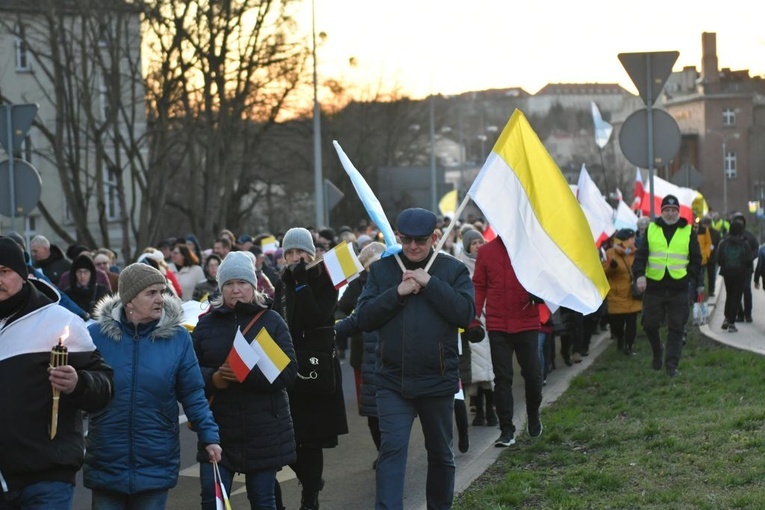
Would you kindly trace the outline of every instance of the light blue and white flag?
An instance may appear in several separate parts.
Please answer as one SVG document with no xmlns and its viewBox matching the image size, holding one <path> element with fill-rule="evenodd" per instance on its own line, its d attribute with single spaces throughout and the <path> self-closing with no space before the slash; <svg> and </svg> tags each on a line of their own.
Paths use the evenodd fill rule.
<svg viewBox="0 0 765 510">
<path fill-rule="evenodd" d="M 367 213 L 380 230 L 383 235 L 386 246 L 386 254 L 394 254 L 401 251 L 401 246 L 397 242 L 392 228 L 379 201 L 363 177 L 344 152 L 340 145 L 337 141 L 332 141 L 341 163 L 346 172 L 349 176 L 357 193 L 363 204 Z"/>
</svg>

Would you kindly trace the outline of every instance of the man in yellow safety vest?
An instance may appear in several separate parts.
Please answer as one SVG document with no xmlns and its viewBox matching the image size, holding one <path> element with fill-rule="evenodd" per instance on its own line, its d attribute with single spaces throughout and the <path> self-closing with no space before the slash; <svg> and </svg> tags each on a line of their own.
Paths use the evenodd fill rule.
<svg viewBox="0 0 765 510">
<path fill-rule="evenodd" d="M 683 341 L 683 335 L 690 309 L 688 297 L 690 286 L 700 287 L 699 292 L 703 291 L 703 279 L 701 275 L 701 253 L 696 233 L 686 219 L 680 217 L 680 205 L 676 196 L 668 195 L 663 198 L 661 205 L 661 216 L 649 225 L 646 235 L 638 245 L 632 271 L 639 289 L 644 291 L 642 324 L 652 348 L 653 354 L 652 366 L 654 370 L 661 370 L 663 365 L 669 377 L 677 376 Z M 665 317 L 668 329 L 666 341 L 666 354 L 661 342 L 659 330 Z"/>
</svg>

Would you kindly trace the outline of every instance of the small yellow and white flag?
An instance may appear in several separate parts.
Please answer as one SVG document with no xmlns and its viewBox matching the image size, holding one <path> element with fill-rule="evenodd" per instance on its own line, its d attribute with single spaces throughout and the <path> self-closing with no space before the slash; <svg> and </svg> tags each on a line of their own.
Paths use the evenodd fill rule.
<svg viewBox="0 0 765 510">
<path fill-rule="evenodd" d="M 263 238 L 260 243 L 263 253 L 272 253 L 278 249 L 278 244 L 276 238 L 273 236 L 269 236 Z"/>
<path fill-rule="evenodd" d="M 256 353 L 260 356 L 257 365 L 271 384 L 274 381 L 289 363 L 290 359 L 273 339 L 264 327 L 259 332 L 250 344 Z"/>
<path fill-rule="evenodd" d="M 323 260 L 326 268 L 332 280 L 333 285 L 338 289 L 354 279 L 364 270 L 362 265 L 358 259 L 352 246 L 345 241 L 343 241 L 323 255 Z"/>
</svg>

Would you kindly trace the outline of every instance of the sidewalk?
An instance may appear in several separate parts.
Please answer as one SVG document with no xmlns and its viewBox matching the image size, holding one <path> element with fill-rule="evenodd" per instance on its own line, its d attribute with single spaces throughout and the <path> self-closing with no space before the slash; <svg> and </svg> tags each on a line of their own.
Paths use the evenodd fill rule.
<svg viewBox="0 0 765 510">
<path fill-rule="evenodd" d="M 750 351 L 765 356 L 765 291 L 761 289 L 755 289 L 752 282 L 752 296 L 753 302 L 752 323 L 736 323 L 738 333 L 729 333 L 721 328 L 724 318 L 725 289 L 722 278 L 718 277 L 716 285 L 718 291 L 716 295 L 708 299 L 707 303 L 710 309 L 710 316 L 707 324 L 700 327 L 700 333 L 705 337 L 737 349 Z"/>
</svg>

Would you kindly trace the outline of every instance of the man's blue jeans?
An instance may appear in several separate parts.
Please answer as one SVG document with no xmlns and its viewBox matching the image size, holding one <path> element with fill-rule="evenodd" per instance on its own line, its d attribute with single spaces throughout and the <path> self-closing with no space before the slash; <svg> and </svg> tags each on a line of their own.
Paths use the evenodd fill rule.
<svg viewBox="0 0 765 510">
<path fill-rule="evenodd" d="M 109 491 L 97 490 L 92 490 L 92 505 L 91 510 L 164 510 L 166 506 L 168 495 L 168 490 L 162 489 L 154 490 L 145 491 L 129 495 Z"/>
<path fill-rule="evenodd" d="M 455 472 L 454 454 L 452 448 L 453 412 L 454 396 L 405 399 L 397 392 L 384 388 L 377 388 L 377 402 L 381 439 L 376 474 L 376 510 L 403 509 L 404 485 L 408 448 L 414 417 L 419 416 L 425 441 L 428 463 L 426 490 L 427 510 L 445 510 L 451 508 L 453 499 Z"/>
<path fill-rule="evenodd" d="M 251 471 L 244 474 L 247 493 L 251 510 L 276 510 L 276 505 L 274 492 L 277 469 Z M 202 510 L 216 510 L 214 480 L 213 463 L 205 462 L 200 464 L 200 474 L 202 505 Z M 234 473 L 218 463 L 222 481 L 230 497 Z"/>
<path fill-rule="evenodd" d="M 21 489 L 4 493 L 0 493 L 0 510 L 70 510 L 72 507 L 72 502 L 74 490 L 74 486 L 70 483 L 55 481 L 45 481 L 29 485 Z"/>
</svg>

